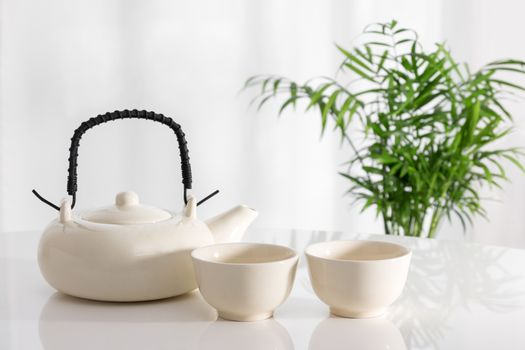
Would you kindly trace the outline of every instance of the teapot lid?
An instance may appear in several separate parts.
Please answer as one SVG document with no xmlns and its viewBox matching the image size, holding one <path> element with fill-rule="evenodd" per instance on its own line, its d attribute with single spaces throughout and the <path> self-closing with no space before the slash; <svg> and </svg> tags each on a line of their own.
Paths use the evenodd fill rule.
<svg viewBox="0 0 525 350">
<path fill-rule="evenodd" d="M 140 204 L 138 195 L 134 192 L 121 192 L 116 195 L 115 205 L 110 206 L 85 212 L 81 214 L 82 219 L 92 222 L 98 223 L 122 225 L 128 225 L 154 223 L 169 219 L 173 216 L 169 212 L 152 206 L 144 205 Z"/>
</svg>

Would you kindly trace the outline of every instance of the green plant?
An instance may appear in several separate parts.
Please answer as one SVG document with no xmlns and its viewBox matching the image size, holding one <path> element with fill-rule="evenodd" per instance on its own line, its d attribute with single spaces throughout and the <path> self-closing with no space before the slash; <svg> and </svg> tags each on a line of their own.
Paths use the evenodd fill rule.
<svg viewBox="0 0 525 350">
<path fill-rule="evenodd" d="M 430 51 L 424 51 L 415 31 L 398 27 L 397 21 L 368 25 L 361 36 L 362 43 L 349 50 L 336 46 L 344 58 L 337 73 L 348 73 L 353 78 L 346 85 L 328 77 L 311 79 L 303 84 L 278 76 L 254 76 L 247 80 L 245 88 L 259 87 L 259 91 L 253 101 L 260 107 L 278 95 L 285 95 L 278 114 L 301 100 L 305 101 L 306 110 L 316 107 L 320 112 L 322 135 L 330 122 L 353 151 L 346 170 L 339 173 L 351 182 L 350 193 L 359 201 L 363 201 L 363 210 L 373 206 L 383 218 L 385 234 L 434 237 L 443 218 L 456 214 L 465 229 L 467 220 L 472 223 L 472 215 L 485 215 L 478 189 L 484 185 L 500 187 L 501 181 L 507 179 L 502 161 L 509 161 L 524 171 L 519 159 L 522 150 L 515 148 L 496 148 L 496 142 L 512 132 L 512 117 L 503 104 L 505 98 L 525 89 L 509 80 L 509 76 L 525 73 L 525 62 L 511 59 L 492 62 L 472 73 L 467 64 L 458 64 L 444 44 L 438 44 Z"/>
</svg>

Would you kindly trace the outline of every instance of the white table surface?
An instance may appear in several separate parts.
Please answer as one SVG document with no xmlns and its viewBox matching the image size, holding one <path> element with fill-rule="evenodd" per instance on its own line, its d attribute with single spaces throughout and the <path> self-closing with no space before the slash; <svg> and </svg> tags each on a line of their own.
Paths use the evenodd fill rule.
<svg viewBox="0 0 525 350">
<path fill-rule="evenodd" d="M 215 310 L 206 304 L 197 292 L 161 301 L 138 303 L 106 303 L 83 300 L 62 295 L 49 287 L 40 275 L 36 260 L 39 233 L 0 233 L 0 349 L 188 349 L 361 349 L 395 350 L 406 349 L 525 349 L 525 250 L 470 244 L 454 241 L 445 241 L 323 232 L 262 230 L 248 232 L 244 240 L 275 243 L 294 247 L 301 255 L 295 285 L 289 298 L 275 313 L 275 318 L 264 321 L 243 323 L 218 320 Z M 366 238 L 399 242 L 413 249 L 412 264 L 404 294 L 381 319 L 357 320 L 331 317 L 326 306 L 316 298 L 310 286 L 302 251 L 310 243 L 324 240 Z"/>
</svg>

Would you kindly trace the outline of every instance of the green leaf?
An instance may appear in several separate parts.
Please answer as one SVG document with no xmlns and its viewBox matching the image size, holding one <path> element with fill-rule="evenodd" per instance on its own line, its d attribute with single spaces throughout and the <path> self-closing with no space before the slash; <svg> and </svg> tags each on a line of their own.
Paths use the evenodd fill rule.
<svg viewBox="0 0 525 350">
<path fill-rule="evenodd" d="M 346 63 L 343 65 L 361 77 L 367 80 L 374 82 L 374 81 L 373 77 L 367 74 L 360 69 L 358 68 L 354 65 L 350 63 Z"/>
<path fill-rule="evenodd" d="M 273 97 L 272 95 L 269 95 L 267 96 L 262 99 L 261 100 L 258 105 L 257 110 L 258 112 L 263 106 L 263 105 Z"/>
<path fill-rule="evenodd" d="M 466 133 L 466 137 L 463 138 L 464 142 L 465 140 L 465 145 L 469 145 L 472 144 L 474 133 L 475 130 L 479 120 L 480 115 L 481 101 L 477 100 L 468 116 L 468 121 L 466 124 L 467 128 Z"/>
<path fill-rule="evenodd" d="M 268 84 L 269 84 L 272 79 L 272 77 L 270 77 L 265 79 L 264 79 L 261 86 L 261 93 L 265 93 L 266 92 L 266 88 Z"/>
<path fill-rule="evenodd" d="M 398 159 L 388 154 L 382 154 L 378 157 L 374 159 L 377 159 L 380 163 L 384 164 L 388 164 L 397 163 L 400 161 Z"/>
<path fill-rule="evenodd" d="M 281 115 L 287 107 L 291 104 L 295 103 L 297 98 L 295 97 L 290 97 L 283 103 L 279 110 L 278 115 Z"/>
<path fill-rule="evenodd" d="M 244 89 L 248 87 L 253 85 L 260 76 L 258 75 L 250 77 L 246 80 L 244 85 L 243 87 Z"/>
<path fill-rule="evenodd" d="M 444 44 L 436 44 L 440 52 L 442 52 L 445 56 L 448 62 L 454 67 L 454 70 L 463 82 L 465 79 L 463 75 L 459 69 L 457 64 L 453 59 L 451 56 L 449 51 L 445 48 Z"/>
<path fill-rule="evenodd" d="M 393 176 L 394 175 L 400 170 L 404 163 L 398 162 L 391 168 L 388 174 L 389 176 Z"/>
<path fill-rule="evenodd" d="M 345 129 L 347 124 L 348 125 L 352 120 L 354 115 L 356 114 L 357 110 L 361 105 L 359 101 L 357 100 L 355 100 L 355 102 L 350 109 L 348 115 L 348 117 L 345 124 Z"/>
<path fill-rule="evenodd" d="M 491 70 L 497 72 L 501 71 L 512 72 L 521 74 L 525 74 L 525 69 L 521 69 L 508 67 L 502 66 L 494 66 L 490 67 Z"/>
<path fill-rule="evenodd" d="M 326 127 L 327 121 L 328 112 L 329 114 L 330 112 L 332 107 L 336 101 L 338 94 L 339 96 L 340 90 L 336 90 L 330 97 L 328 101 L 324 107 L 322 111 L 322 132 L 323 134 Z"/>
<path fill-rule="evenodd" d="M 364 170 L 369 173 L 376 174 L 383 174 L 383 173 L 382 169 L 370 166 L 363 166 L 363 170 Z"/>
<path fill-rule="evenodd" d="M 273 88 L 273 94 L 276 95 L 277 91 L 281 81 L 281 79 L 277 79 L 274 81 Z"/>
<path fill-rule="evenodd" d="M 491 79 L 491 82 L 506 86 L 523 91 L 525 91 L 525 88 L 519 85 L 502 80 L 496 79 Z"/>
<path fill-rule="evenodd" d="M 402 29 L 399 29 L 393 32 L 394 36 L 395 35 L 406 32 L 412 32 L 412 30 L 404 28 L 400 28 Z"/>
<path fill-rule="evenodd" d="M 337 116 L 337 118 L 338 124 L 341 129 L 342 132 L 344 132 L 346 125 L 345 119 L 344 117 L 345 115 L 348 111 L 352 103 L 356 99 L 352 96 L 349 96 L 345 101 L 341 107 Z"/>
<path fill-rule="evenodd" d="M 329 83 L 323 84 L 320 88 L 310 95 L 310 102 L 307 107 L 306 110 L 307 111 L 313 106 L 317 104 L 324 96 L 324 92 L 330 87 L 334 85 L 335 84 L 331 82 Z"/>
<path fill-rule="evenodd" d="M 388 50 L 384 50 L 383 54 L 381 55 L 380 60 L 377 66 L 376 73 L 378 73 L 382 70 L 386 59 L 389 53 L 389 51 Z"/>
<path fill-rule="evenodd" d="M 291 97 L 297 97 L 297 84 L 294 82 L 293 81 L 290 85 L 290 93 Z"/>
<path fill-rule="evenodd" d="M 479 162 L 477 163 L 478 167 L 482 168 L 483 171 L 485 175 L 485 179 L 490 183 L 494 183 L 493 175 L 489 169 L 485 164 Z"/>
<path fill-rule="evenodd" d="M 507 154 L 503 154 L 503 157 L 509 160 L 510 161 L 517 167 L 522 171 L 525 172 L 525 167 L 519 162 L 517 158 L 511 155 Z"/>
<path fill-rule="evenodd" d="M 525 66 L 525 61 L 520 60 L 508 59 L 506 60 L 504 60 L 494 61 L 488 64 L 487 65 L 487 66 L 502 65 L 514 65 Z"/>
<path fill-rule="evenodd" d="M 374 46 L 388 47 L 391 48 L 392 46 L 392 45 L 385 43 L 379 42 L 375 42 L 375 41 L 373 42 L 368 42 L 367 45 Z"/>
<path fill-rule="evenodd" d="M 413 39 L 409 38 L 405 38 L 407 39 L 403 39 L 395 42 L 395 45 L 400 45 L 404 43 L 411 42 L 413 42 Z"/>
</svg>

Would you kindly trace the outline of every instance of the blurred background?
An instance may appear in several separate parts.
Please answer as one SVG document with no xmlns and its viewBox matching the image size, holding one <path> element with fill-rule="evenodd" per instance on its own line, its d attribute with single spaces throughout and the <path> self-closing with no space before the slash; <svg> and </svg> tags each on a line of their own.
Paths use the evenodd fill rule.
<svg viewBox="0 0 525 350">
<path fill-rule="evenodd" d="M 69 142 L 74 130 L 83 121 L 98 114 L 119 109 L 147 109 L 170 116 L 182 125 L 188 140 L 194 179 L 194 194 L 201 198 L 217 188 L 222 193 L 199 208 L 201 218 L 205 218 L 236 204 L 245 203 L 261 212 L 255 227 L 350 231 L 364 233 L 382 233 L 382 225 L 372 210 L 361 214 L 359 206 L 350 206 L 352 199 L 343 195 L 350 184 L 336 173 L 350 154 L 348 148 L 340 148 L 338 136 L 328 132 L 320 139 L 320 121 L 317 114 L 290 110 L 277 119 L 278 102 L 259 111 L 247 106 L 254 93 L 239 93 L 245 79 L 254 74 L 275 73 L 301 81 L 313 76 L 334 74 L 341 57 L 333 45 L 350 46 L 366 24 L 397 19 L 401 26 L 416 29 L 427 48 L 444 40 L 459 60 L 469 62 L 474 69 L 491 60 L 510 57 L 524 59 L 523 24 L 524 2 L 508 0 L 426 0 L 332 0 L 183 1 L 163 0 L 140 1 L 120 0 L 0 0 L 0 231 L 41 230 L 57 213 L 33 197 L 30 189 L 35 188 L 55 203 L 66 195 L 66 173 Z M 176 210 L 182 207 L 182 186 L 176 139 L 165 126 L 147 121 L 127 120 L 106 124 L 88 132 L 82 140 L 79 154 L 78 209 L 109 205 L 118 191 L 133 190 L 139 193 L 142 202 Z M 485 202 L 489 221 L 479 217 L 464 235 L 458 222 L 442 225 L 439 238 L 460 239 L 525 248 L 525 175 L 509 166 L 510 182 L 501 190 L 483 193 L 493 199 Z M 525 100 L 507 105 L 516 118 L 516 132 L 504 142 L 510 146 L 525 146 Z"/>
</svg>

